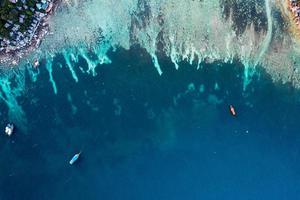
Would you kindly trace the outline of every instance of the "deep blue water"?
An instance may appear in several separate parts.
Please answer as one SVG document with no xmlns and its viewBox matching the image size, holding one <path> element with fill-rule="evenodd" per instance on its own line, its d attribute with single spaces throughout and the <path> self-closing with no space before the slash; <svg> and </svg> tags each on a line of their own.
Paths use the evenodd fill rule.
<svg viewBox="0 0 300 200">
<path fill-rule="evenodd" d="M 41 66 L 41 73 L 36 83 L 27 82 L 25 96 L 19 99 L 28 120 L 28 132 L 17 129 L 13 137 L 0 136 L 0 200 L 21 199 L 71 199 L 139 200 L 220 199 L 268 199 L 279 200 L 300 198 L 300 122 L 300 93 L 287 84 L 273 83 L 268 75 L 262 70 L 256 74 L 246 91 L 243 91 L 243 66 L 235 62 L 231 64 L 203 64 L 201 70 L 182 62 L 180 70 L 176 70 L 169 59 L 159 58 L 164 72 L 160 77 L 151 63 L 151 59 L 144 51 L 134 48 L 129 51 L 120 50 L 111 54 L 112 64 L 99 66 L 95 77 L 83 74 L 76 68 L 79 79 L 78 84 L 73 80 L 67 68 L 54 67 L 54 76 L 58 89 L 58 95 L 53 94 L 47 71 Z M 72 156 L 82 150 L 82 155 L 76 164 L 71 167 L 68 163 Z M 2 102 L 1 107 L 2 118 L 1 127 L 5 126 L 7 109 Z M 238 112 L 236 118 L 229 115 L 228 104 L 233 104 Z M 54 62 L 59 63 L 63 60 L 58 56 Z M 84 60 L 77 64 L 85 68 Z"/>
</svg>

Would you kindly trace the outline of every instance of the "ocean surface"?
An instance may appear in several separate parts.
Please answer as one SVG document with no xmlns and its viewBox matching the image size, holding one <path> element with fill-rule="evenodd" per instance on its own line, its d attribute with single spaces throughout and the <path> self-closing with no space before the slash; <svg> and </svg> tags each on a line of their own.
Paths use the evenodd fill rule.
<svg viewBox="0 0 300 200">
<path fill-rule="evenodd" d="M 14 135 L 10 137 L 0 134 L 0 200 L 50 200 L 59 199 L 89 200 L 177 200 L 188 199 L 192 200 L 239 199 L 255 200 L 262 199 L 283 200 L 300 199 L 300 92 L 288 84 L 273 83 L 269 75 L 259 67 L 247 88 L 243 90 L 244 76 L 243 65 L 236 61 L 231 64 L 219 63 L 203 63 L 197 71 L 197 66 L 182 62 L 180 68 L 176 70 L 170 60 L 162 55 L 160 59 L 163 75 L 159 75 L 153 66 L 151 58 L 145 51 L 135 46 L 128 51 L 121 49 L 110 53 L 112 63 L 96 67 L 97 76 L 92 76 L 80 72 L 80 68 L 86 70 L 87 64 L 81 58 L 75 68 L 79 80 L 76 84 L 65 64 L 61 55 L 54 58 L 53 77 L 56 81 L 57 93 L 55 95 L 43 60 L 39 68 L 40 74 L 36 82 L 27 81 L 25 94 L 18 99 L 26 115 L 27 123 L 26 129 L 17 127 Z M 0 106 L 1 115 L 0 128 L 3 129 L 8 121 L 6 105 L 1 101 Z M 78 161 L 73 165 L 68 164 L 72 156 L 81 151 L 82 153 Z M 236 118 L 229 114 L 229 104 L 234 105 L 237 113 Z"/>
</svg>

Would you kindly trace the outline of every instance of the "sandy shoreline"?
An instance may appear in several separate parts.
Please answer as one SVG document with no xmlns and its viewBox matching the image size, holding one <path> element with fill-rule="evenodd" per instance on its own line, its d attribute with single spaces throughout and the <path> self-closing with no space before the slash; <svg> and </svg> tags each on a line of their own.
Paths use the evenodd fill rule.
<svg viewBox="0 0 300 200">
<path fill-rule="evenodd" d="M 279 0 L 277 0 L 276 3 L 278 6 L 286 22 L 288 22 L 288 31 L 294 36 L 297 41 L 300 41 L 300 16 L 299 18 L 299 22 L 297 22 L 297 18 L 294 14 L 291 9 L 290 1 L 288 0 L 283 1 Z"/>
</svg>

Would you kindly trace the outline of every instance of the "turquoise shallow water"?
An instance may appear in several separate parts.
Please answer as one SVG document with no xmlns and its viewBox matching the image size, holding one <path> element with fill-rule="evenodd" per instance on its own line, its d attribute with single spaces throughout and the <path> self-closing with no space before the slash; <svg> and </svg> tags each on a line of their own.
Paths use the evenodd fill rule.
<svg viewBox="0 0 300 200">
<path fill-rule="evenodd" d="M 81 73 L 78 66 L 86 67 L 86 63 L 81 60 L 76 68 L 79 80 L 78 84 L 73 80 L 67 68 L 54 67 L 53 76 L 57 86 L 57 95 L 55 95 L 44 65 L 40 66 L 41 73 L 35 83 L 27 81 L 25 94 L 18 99 L 26 115 L 27 121 L 27 131 L 17 128 L 14 136 L 10 138 L 0 135 L 0 199 L 131 199 L 281 199 L 296 199 L 300 197 L 299 148 L 300 148 L 299 121 L 300 100 L 298 91 L 287 85 L 274 84 L 266 73 L 262 71 L 256 73 L 246 91 L 243 91 L 243 68 L 237 61 L 232 64 L 217 63 L 204 65 L 199 70 L 183 62 L 178 71 L 167 58 L 160 57 L 163 75 L 159 76 L 148 55 L 140 48 L 133 48 L 129 51 L 120 49 L 110 55 L 113 64 L 99 66 L 96 70 L 98 75 L 94 77 Z M 0 104 L 2 117 L 1 128 L 8 121 L 6 105 Z M 82 151 L 81 157 L 74 166 L 69 166 L 69 161 L 78 151 Z M 233 104 L 238 112 L 237 117 L 232 117 L 228 110 L 229 104 Z M 53 62 L 64 64 L 61 57 L 57 56 Z"/>
</svg>

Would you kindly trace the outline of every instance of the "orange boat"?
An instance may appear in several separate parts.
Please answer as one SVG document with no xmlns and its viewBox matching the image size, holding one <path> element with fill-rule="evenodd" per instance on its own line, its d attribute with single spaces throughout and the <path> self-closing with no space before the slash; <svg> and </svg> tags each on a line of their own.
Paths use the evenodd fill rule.
<svg viewBox="0 0 300 200">
<path fill-rule="evenodd" d="M 234 108 L 231 104 L 229 107 L 230 109 L 230 113 L 233 115 L 231 116 L 236 116 L 236 113 Z"/>
</svg>

